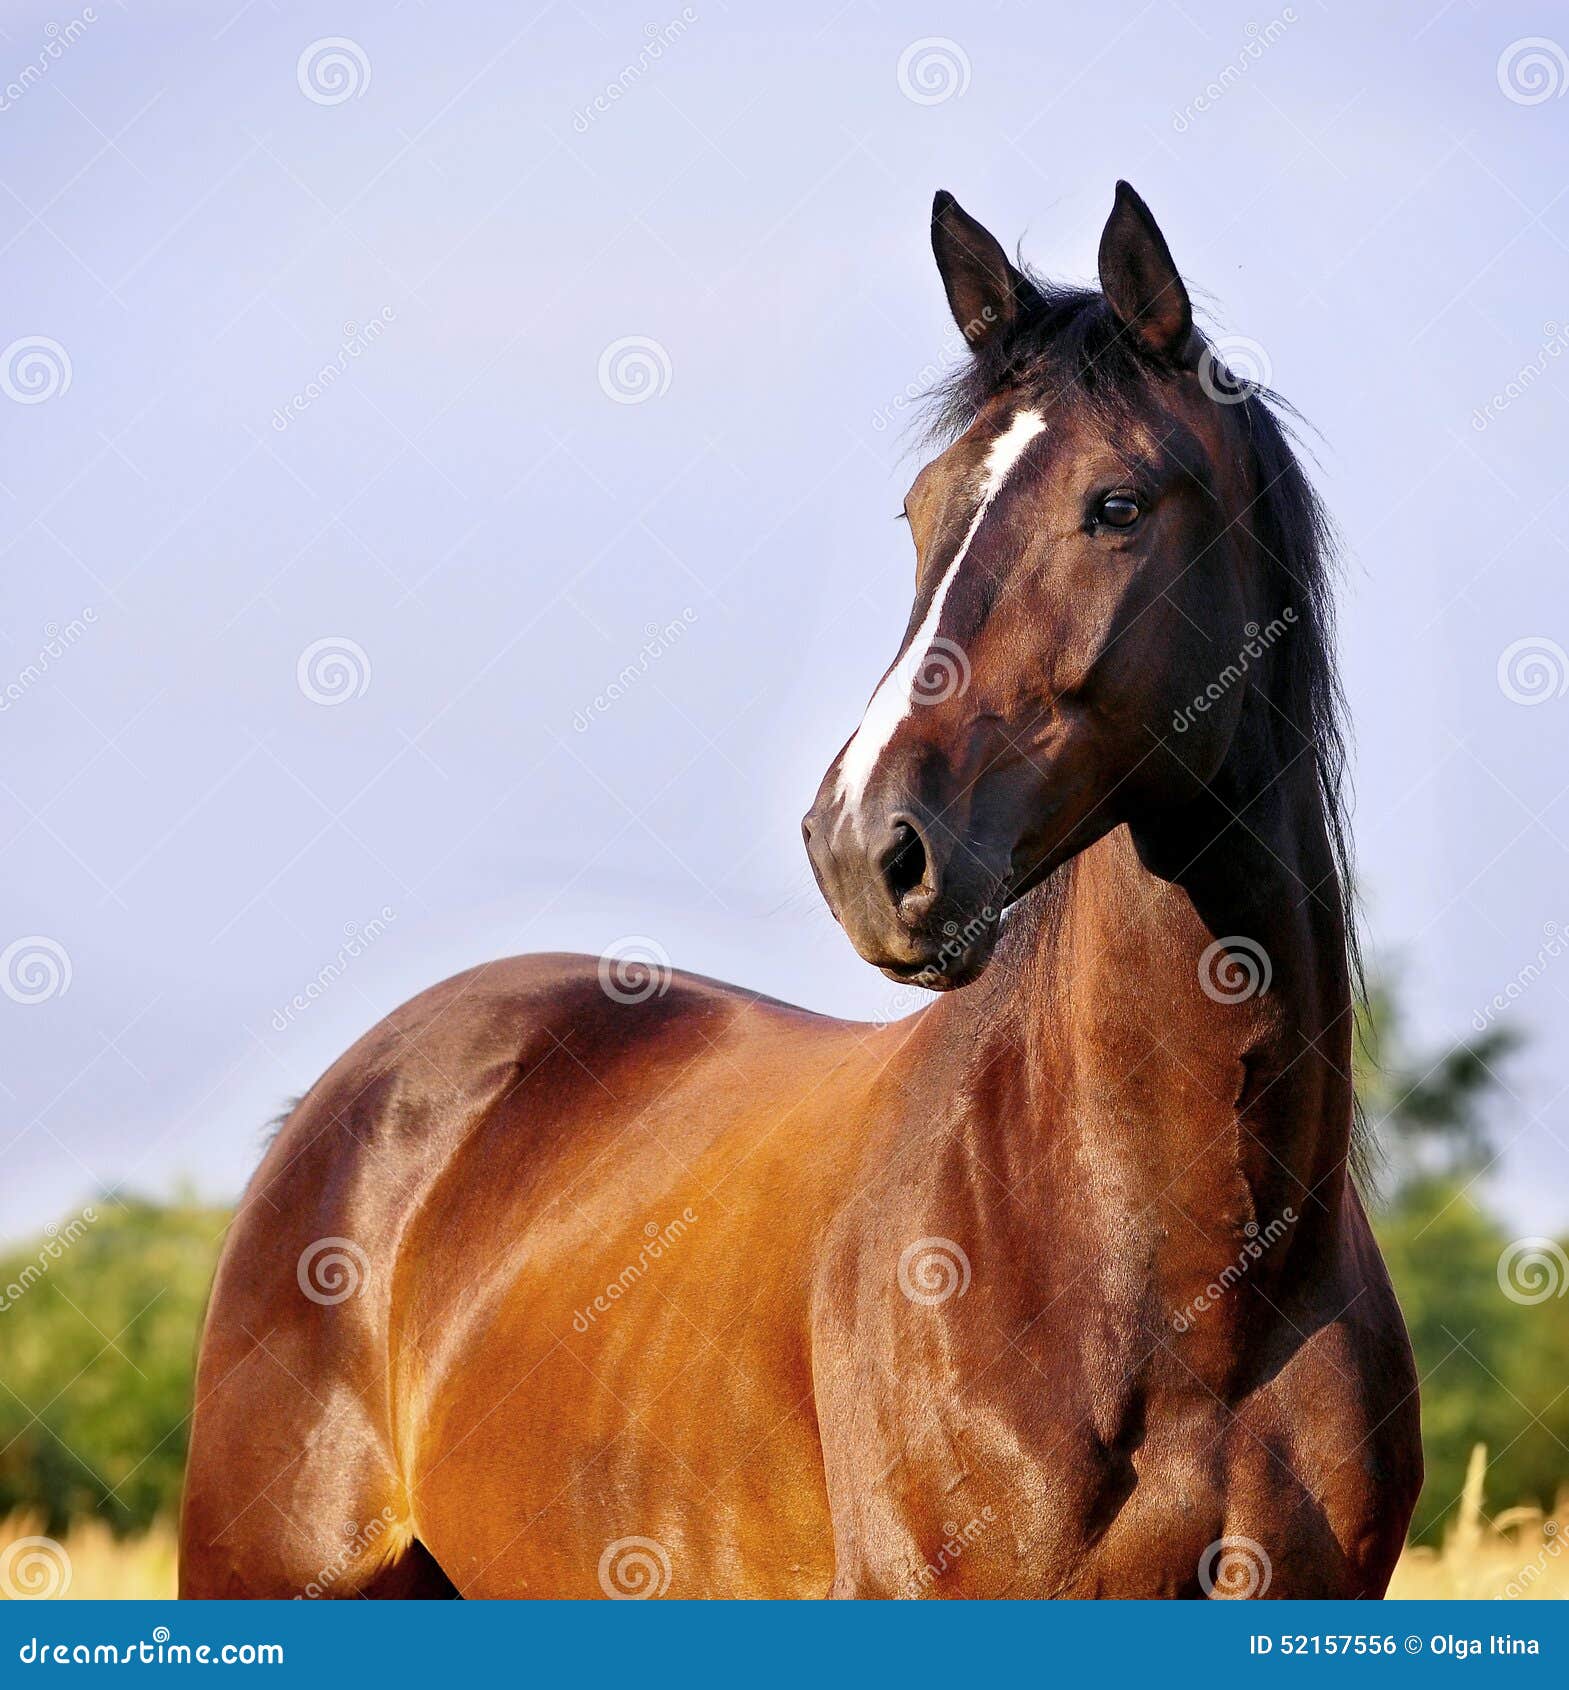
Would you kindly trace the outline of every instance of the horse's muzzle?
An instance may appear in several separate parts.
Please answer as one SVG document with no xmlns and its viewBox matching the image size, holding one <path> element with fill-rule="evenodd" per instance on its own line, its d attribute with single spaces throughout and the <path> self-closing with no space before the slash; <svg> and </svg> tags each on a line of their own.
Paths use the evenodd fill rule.
<svg viewBox="0 0 1569 1690">
<path fill-rule="evenodd" d="M 970 983 L 987 965 L 996 939 L 1001 911 L 976 894 L 991 880 L 967 844 L 912 805 L 850 813 L 831 795 L 823 793 L 801 824 L 808 857 L 825 900 L 860 955 L 894 980 L 940 991 Z"/>
</svg>

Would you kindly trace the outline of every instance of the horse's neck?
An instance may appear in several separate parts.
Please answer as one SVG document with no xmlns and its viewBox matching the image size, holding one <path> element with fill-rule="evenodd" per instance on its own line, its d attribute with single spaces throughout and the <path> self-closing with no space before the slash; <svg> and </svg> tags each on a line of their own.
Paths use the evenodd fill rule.
<svg viewBox="0 0 1569 1690">
<path fill-rule="evenodd" d="M 1024 1178 L 1042 1180 L 1037 1194 L 1058 1214 L 1071 1205 L 1087 1223 L 1114 1226 L 1138 1252 L 1183 1249 L 1170 1216 L 1181 1213 L 1221 1259 L 1285 1211 L 1318 1234 L 1340 1215 L 1351 1121 L 1349 976 L 1339 881 L 1309 758 L 1266 783 L 1251 783 L 1149 827 L 1119 828 L 1073 862 L 1018 936 L 1009 1009 L 1012 1081 L 1006 1089 L 1010 1118 L 995 1120 L 999 1155 Z"/>
</svg>

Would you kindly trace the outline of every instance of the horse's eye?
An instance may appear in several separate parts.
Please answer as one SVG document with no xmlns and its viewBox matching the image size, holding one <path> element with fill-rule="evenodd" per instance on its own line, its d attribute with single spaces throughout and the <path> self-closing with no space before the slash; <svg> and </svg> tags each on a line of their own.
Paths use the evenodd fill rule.
<svg viewBox="0 0 1569 1690">
<path fill-rule="evenodd" d="M 1122 529 L 1130 528 L 1137 522 L 1141 510 L 1135 497 L 1116 493 L 1102 500 L 1097 512 L 1097 520 L 1106 526 Z"/>
</svg>

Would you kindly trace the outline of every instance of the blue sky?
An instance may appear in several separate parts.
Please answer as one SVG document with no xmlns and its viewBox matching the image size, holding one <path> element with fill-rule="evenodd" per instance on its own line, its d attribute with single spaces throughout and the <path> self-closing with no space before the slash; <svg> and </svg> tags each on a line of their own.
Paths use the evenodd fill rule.
<svg viewBox="0 0 1569 1690">
<path fill-rule="evenodd" d="M 839 1013 L 879 1016 L 909 1006 L 845 944 L 811 887 L 796 822 L 898 643 L 913 588 L 907 536 L 892 520 L 914 468 L 901 397 L 955 352 L 926 230 L 938 185 L 1050 273 L 1086 279 L 1118 175 L 1149 200 L 1216 333 L 1242 338 L 1313 425 L 1319 479 L 1347 541 L 1342 650 L 1357 736 L 1358 838 L 1375 951 L 1402 975 L 1420 1037 L 1463 1036 L 1497 993 L 1530 1042 L 1507 1072 L 1495 1196 L 1527 1230 L 1569 1223 L 1569 1106 L 1556 1056 L 1569 1042 L 1569 960 L 1539 957 L 1569 913 L 1564 441 L 1569 152 L 1562 46 L 1519 47 L 1553 22 L 1533 7 L 1298 5 L 646 7 L 101 4 L 92 9 L 9 5 L 0 32 L 0 248 L 3 252 L 0 939 L 20 982 L 0 1003 L 1 1235 L 33 1232 L 110 1183 L 234 1194 L 257 1157 L 264 1122 L 382 1012 L 452 970 L 509 951 L 647 942 L 678 963 Z"/>
</svg>

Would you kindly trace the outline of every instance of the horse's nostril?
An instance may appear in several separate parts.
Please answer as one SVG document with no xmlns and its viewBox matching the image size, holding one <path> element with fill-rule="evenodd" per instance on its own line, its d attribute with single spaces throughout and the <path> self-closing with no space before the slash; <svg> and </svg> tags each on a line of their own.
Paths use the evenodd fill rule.
<svg viewBox="0 0 1569 1690">
<path fill-rule="evenodd" d="M 884 852 L 879 867 L 896 907 L 902 906 L 906 898 L 923 885 L 927 878 L 928 860 L 924 842 L 913 824 L 902 819 L 894 825 L 890 841 Z"/>
</svg>

